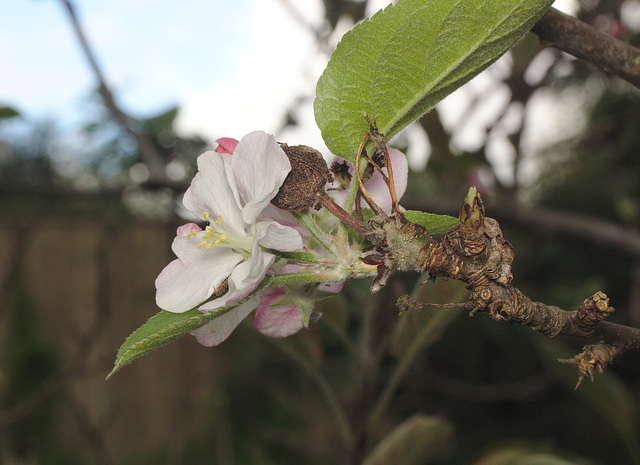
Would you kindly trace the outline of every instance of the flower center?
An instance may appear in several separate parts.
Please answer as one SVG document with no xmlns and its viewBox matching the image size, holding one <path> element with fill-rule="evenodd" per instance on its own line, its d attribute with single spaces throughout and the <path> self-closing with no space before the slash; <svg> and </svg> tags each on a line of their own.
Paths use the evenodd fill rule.
<svg viewBox="0 0 640 465">
<path fill-rule="evenodd" d="M 213 222 L 208 211 L 202 214 L 203 219 L 210 224 L 205 227 L 204 234 L 201 236 L 202 240 L 196 247 L 199 249 L 203 248 L 208 250 L 214 247 L 225 247 L 233 249 L 244 254 L 250 255 L 253 241 L 253 235 L 239 236 L 229 232 L 225 226 L 221 214 Z M 194 229 L 188 234 L 187 238 L 196 237 L 198 232 Z"/>
</svg>

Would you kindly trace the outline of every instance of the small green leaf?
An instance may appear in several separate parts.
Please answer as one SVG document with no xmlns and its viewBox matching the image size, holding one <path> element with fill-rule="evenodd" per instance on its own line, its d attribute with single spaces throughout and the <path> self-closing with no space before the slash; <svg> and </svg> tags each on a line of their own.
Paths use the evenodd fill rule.
<svg viewBox="0 0 640 465">
<path fill-rule="evenodd" d="M 224 314 L 263 291 L 273 281 L 272 276 L 268 275 L 256 289 L 244 299 L 231 305 L 206 313 L 193 309 L 184 313 L 172 313 L 163 310 L 151 318 L 128 337 L 118 351 L 113 370 L 106 376 L 107 380 L 122 368 L 136 359 L 177 339 L 201 327 L 216 318 Z"/>
<path fill-rule="evenodd" d="M 0 119 L 4 119 L 17 117 L 21 115 L 18 111 L 11 107 L 6 106 L 4 107 L 0 107 Z"/>
<path fill-rule="evenodd" d="M 170 130 L 172 129 L 179 110 L 178 106 L 174 106 L 163 112 L 157 115 L 147 119 L 141 120 L 145 131 L 152 134 L 157 134 L 164 130 Z"/>
<path fill-rule="evenodd" d="M 460 223 L 459 219 L 451 216 L 434 214 L 425 212 L 408 210 L 404 212 L 405 218 L 411 222 L 417 224 L 426 228 L 431 235 L 446 233 L 451 227 Z"/>
<path fill-rule="evenodd" d="M 366 113 L 388 139 L 433 107 L 436 103 L 472 78 L 496 60 L 527 32 L 553 2 L 553 0 L 399 0 L 345 34 L 332 56 L 317 85 L 314 107 L 316 120 L 328 148 L 335 154 L 354 162 L 358 145 L 370 129 L 362 114 Z"/>
<path fill-rule="evenodd" d="M 364 460 L 363 465 L 386 465 L 391 464 L 414 465 L 422 464 L 439 457 L 450 445 L 453 438 L 454 429 L 452 424 L 447 420 L 441 417 L 416 414 L 393 429 Z"/>
</svg>

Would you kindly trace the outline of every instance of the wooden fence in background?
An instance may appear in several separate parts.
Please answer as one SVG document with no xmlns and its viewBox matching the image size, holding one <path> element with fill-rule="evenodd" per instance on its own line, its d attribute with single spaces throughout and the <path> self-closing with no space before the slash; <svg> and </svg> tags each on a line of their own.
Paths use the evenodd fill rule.
<svg viewBox="0 0 640 465">
<path fill-rule="evenodd" d="M 220 355 L 214 350 L 201 347 L 189 336 L 126 367 L 109 381 L 105 381 L 119 346 L 130 333 L 158 311 L 154 301 L 154 280 L 158 273 L 173 257 L 169 247 L 176 227 L 159 222 L 115 222 L 101 214 L 71 213 L 47 213 L 33 209 L 27 212 L 0 209 L 0 339 L 0 399 L 6 399 L 0 414 L 0 462 L 9 463 L 19 458 L 2 438 L 2 431 L 34 414 L 54 397 L 58 399 L 48 439 L 70 452 L 93 463 L 109 463 L 158 451 L 171 452 L 195 430 L 203 428 L 206 421 L 199 412 L 222 369 Z M 57 362 L 57 370 L 29 393 L 11 392 L 10 371 L 12 348 L 17 343 L 12 330 L 17 319 L 22 319 L 41 344 L 49 348 Z"/>
</svg>

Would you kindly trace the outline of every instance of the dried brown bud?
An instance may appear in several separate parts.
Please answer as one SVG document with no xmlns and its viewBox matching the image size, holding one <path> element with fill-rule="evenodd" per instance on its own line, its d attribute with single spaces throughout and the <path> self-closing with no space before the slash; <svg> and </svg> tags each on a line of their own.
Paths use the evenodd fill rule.
<svg viewBox="0 0 640 465">
<path fill-rule="evenodd" d="M 324 190 L 324 187 L 331 177 L 325 160 L 318 151 L 310 147 L 302 145 L 294 146 L 289 146 L 285 144 L 280 144 L 291 164 L 291 171 L 286 178 L 278 193 L 270 202 L 279 208 L 290 211 L 300 211 L 312 207 L 317 201 L 316 193 Z"/>
</svg>

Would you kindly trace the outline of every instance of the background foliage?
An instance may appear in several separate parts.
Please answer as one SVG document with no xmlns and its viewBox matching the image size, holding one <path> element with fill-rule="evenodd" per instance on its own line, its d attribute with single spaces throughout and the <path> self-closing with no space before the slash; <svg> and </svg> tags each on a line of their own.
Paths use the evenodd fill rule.
<svg viewBox="0 0 640 465">
<path fill-rule="evenodd" d="M 406 463 L 479 464 L 535 463 L 634 464 L 640 456 L 637 423 L 640 354 L 624 354 L 605 374 L 575 390 L 575 371 L 554 361 L 581 346 L 583 341 L 545 339 L 527 329 L 496 323 L 481 315 L 470 319 L 458 310 L 442 310 L 398 316 L 394 304 L 401 292 L 434 302 L 462 301 L 466 295 L 457 283 L 440 281 L 423 285 L 419 276 L 397 274 L 380 294 L 370 295 L 368 282 L 349 282 L 342 294 L 323 302 L 315 329 L 281 341 L 258 336 L 249 322 L 217 349 L 204 349 L 189 337 L 141 360 L 104 384 L 118 344 L 154 312 L 152 279 L 170 258 L 169 243 L 179 220 L 173 207 L 185 185 L 177 182 L 136 181 L 134 166 L 144 170 L 145 160 L 139 148 L 96 94 L 99 118 L 86 118 L 84 171 L 71 174 L 52 160 L 64 137 L 52 122 L 35 123 L 28 134 L 0 133 L 0 179 L 0 219 L 4 246 L 0 264 L 0 461 L 8 463 L 100 463 L 104 464 L 193 463 L 245 464 L 308 463 Z M 638 255 L 546 221 L 541 212 L 558 212 L 570 222 L 577 214 L 636 232 L 640 227 L 639 92 L 582 62 L 541 46 L 530 33 L 512 51 L 459 93 L 466 96 L 466 112 L 452 125 L 439 106 L 412 128 L 427 136 L 431 152 L 425 168 L 411 172 L 409 191 L 401 202 L 406 208 L 455 215 L 470 183 L 479 186 L 490 216 L 497 217 L 516 252 L 514 284 L 538 300 L 573 309 L 596 290 L 607 292 L 616 311 L 614 322 L 640 325 L 640 278 Z M 189 177 L 197 154 L 212 142 L 180 135 L 173 129 L 177 108 L 129 122 L 150 140 L 164 163 Z M 577 16 L 638 46 L 638 32 L 620 17 L 623 1 L 584 1 Z M 342 18 L 363 19 L 365 2 L 325 0 L 326 20 L 323 41 Z M 573 130 L 531 143 L 531 137 L 546 119 Z M 20 116 L 20 108 L 1 108 L 0 124 Z M 460 143 L 462 135 L 480 127 L 476 145 Z M 498 111 L 487 111 L 492 95 L 507 95 Z M 394 144 L 409 150 L 410 139 L 400 136 Z M 380 441 L 395 429 L 396 445 Z M 345 431 L 336 420 L 341 413 L 352 431 Z M 433 445 L 420 451 L 407 448 L 406 444 Z M 541 98 L 559 104 L 539 106 Z M 292 115 L 300 100 L 292 96 Z"/>
</svg>

